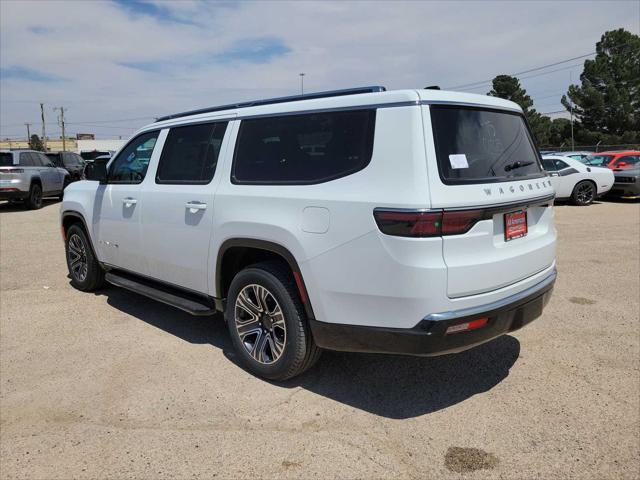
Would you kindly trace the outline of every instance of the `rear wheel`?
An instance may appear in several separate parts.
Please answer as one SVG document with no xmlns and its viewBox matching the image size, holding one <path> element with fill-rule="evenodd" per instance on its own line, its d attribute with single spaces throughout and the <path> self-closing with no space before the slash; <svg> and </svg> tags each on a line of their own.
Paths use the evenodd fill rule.
<svg viewBox="0 0 640 480">
<path fill-rule="evenodd" d="M 321 351 L 314 343 L 303 307 L 290 271 L 278 262 L 264 262 L 246 268 L 238 273 L 231 283 L 226 307 L 225 316 L 232 341 L 242 363 L 249 371 L 258 376 L 273 380 L 285 380 L 300 374 L 315 364 L 320 355 Z"/>
<path fill-rule="evenodd" d="M 580 181 L 574 188 L 572 195 L 572 202 L 576 205 L 581 206 L 585 206 L 591 204 L 595 200 L 596 194 L 596 187 L 592 182 L 588 181 Z"/>
<path fill-rule="evenodd" d="M 40 185 L 36 183 L 33 183 L 30 188 L 29 195 L 26 201 L 27 207 L 30 209 L 40 209 L 42 206 L 42 189 Z"/>
<path fill-rule="evenodd" d="M 76 288 L 83 291 L 92 291 L 104 286 L 104 272 L 94 255 L 87 236 L 85 232 L 79 225 L 75 224 L 70 227 L 66 233 L 66 240 L 65 244 L 67 264 L 72 285 Z"/>
</svg>

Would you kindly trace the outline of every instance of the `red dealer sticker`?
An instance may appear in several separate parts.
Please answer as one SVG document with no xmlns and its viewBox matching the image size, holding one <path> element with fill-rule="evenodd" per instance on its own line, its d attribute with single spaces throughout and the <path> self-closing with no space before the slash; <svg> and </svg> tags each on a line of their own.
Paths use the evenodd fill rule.
<svg viewBox="0 0 640 480">
<path fill-rule="evenodd" d="M 508 241 L 526 236 L 528 230 L 527 223 L 527 215 L 526 211 L 518 211 L 516 212 L 508 213 L 504 215 L 504 231 L 505 241 Z"/>
</svg>

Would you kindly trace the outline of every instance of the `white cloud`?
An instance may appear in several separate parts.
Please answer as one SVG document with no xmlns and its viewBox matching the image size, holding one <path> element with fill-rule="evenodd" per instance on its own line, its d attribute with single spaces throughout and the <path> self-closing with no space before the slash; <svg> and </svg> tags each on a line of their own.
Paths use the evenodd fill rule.
<svg viewBox="0 0 640 480">
<path fill-rule="evenodd" d="M 449 86 L 482 80 L 590 52 L 604 31 L 622 27 L 637 33 L 640 16 L 638 2 L 340 2 L 252 2 L 237 4 L 192 1 L 156 2 L 157 7 L 169 10 L 173 17 L 193 23 L 174 22 L 134 13 L 111 2 L 87 2 L 28 1 L 22 2 L 0 2 L 0 66 L 29 68 L 67 81 L 37 82 L 2 77 L 0 85 L 0 136 L 22 134 L 22 122 L 39 120 L 39 100 L 47 103 L 47 114 L 53 121 L 53 105 L 67 106 L 69 131 L 94 131 L 103 136 L 126 135 L 145 121 L 136 121 L 89 126 L 72 123 L 153 116 L 220 103 L 296 93 L 299 87 L 298 73 L 304 70 L 307 89 L 313 91 L 361 85 L 382 84 L 390 88 L 417 88 L 433 84 Z M 240 42 L 257 38 L 279 39 L 290 51 L 265 63 L 215 61 Z M 535 98 L 565 91 L 571 70 L 576 82 L 580 67 L 522 81 Z M 559 110 L 559 95 L 539 101 L 541 111 Z M 161 62 L 163 67 L 151 72 L 124 67 L 132 63 L 152 64 Z M 485 93 L 489 88 L 474 91 Z"/>
</svg>

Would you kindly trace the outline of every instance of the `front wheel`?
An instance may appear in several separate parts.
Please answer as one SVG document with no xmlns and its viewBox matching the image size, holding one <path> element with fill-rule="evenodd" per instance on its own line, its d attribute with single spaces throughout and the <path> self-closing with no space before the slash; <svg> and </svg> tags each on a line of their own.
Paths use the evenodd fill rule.
<svg viewBox="0 0 640 480">
<path fill-rule="evenodd" d="M 77 224 L 71 226 L 66 233 L 66 239 L 65 243 L 66 257 L 71 283 L 76 288 L 83 291 L 92 291 L 104 286 L 104 272 L 102 268 L 94 255 L 87 236 L 82 228 Z"/>
<path fill-rule="evenodd" d="M 576 205 L 581 206 L 585 206 L 591 204 L 595 200 L 596 194 L 596 187 L 592 182 L 588 181 L 580 181 L 574 188 L 572 195 L 572 202 Z"/>
<path fill-rule="evenodd" d="M 286 380 L 300 374 L 315 364 L 320 355 L 321 351 L 314 343 L 303 307 L 290 271 L 278 262 L 264 262 L 246 268 L 238 273 L 231 283 L 225 313 L 225 317 L 233 344 L 243 365 L 253 374 L 272 380 Z"/>
</svg>

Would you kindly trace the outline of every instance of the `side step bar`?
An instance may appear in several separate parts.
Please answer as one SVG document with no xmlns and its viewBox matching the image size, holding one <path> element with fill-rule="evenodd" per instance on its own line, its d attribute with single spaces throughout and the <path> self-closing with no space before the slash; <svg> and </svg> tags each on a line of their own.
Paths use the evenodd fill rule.
<svg viewBox="0 0 640 480">
<path fill-rule="evenodd" d="M 115 286 L 121 287 L 144 296 L 177 308 L 182 310 L 192 315 L 201 316 L 213 315 L 217 312 L 216 307 L 208 303 L 205 297 L 200 298 L 196 295 L 187 292 L 183 292 L 179 289 L 159 284 L 150 280 L 144 279 L 120 272 L 109 271 L 105 275 L 105 280 Z"/>
</svg>

